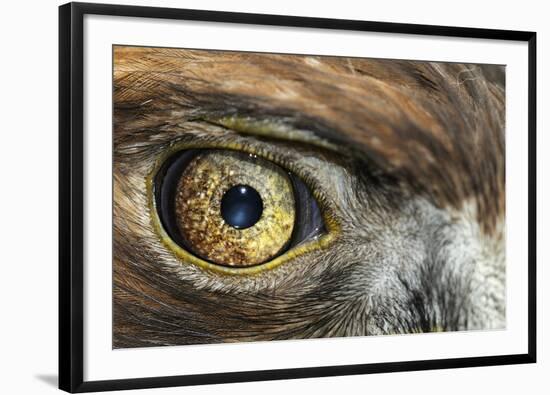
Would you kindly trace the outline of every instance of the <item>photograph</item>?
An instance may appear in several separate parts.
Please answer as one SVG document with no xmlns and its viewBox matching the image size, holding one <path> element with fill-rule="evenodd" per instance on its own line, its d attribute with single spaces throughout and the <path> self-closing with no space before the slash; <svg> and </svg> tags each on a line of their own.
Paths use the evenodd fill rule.
<svg viewBox="0 0 550 395">
<path fill-rule="evenodd" d="M 506 271 L 506 65 L 423 60 L 392 59 L 124 45 L 112 44 L 112 315 L 112 348 L 117 349 L 146 347 L 370 336 L 422 336 L 426 333 L 505 330 L 507 326 Z"/>
</svg>

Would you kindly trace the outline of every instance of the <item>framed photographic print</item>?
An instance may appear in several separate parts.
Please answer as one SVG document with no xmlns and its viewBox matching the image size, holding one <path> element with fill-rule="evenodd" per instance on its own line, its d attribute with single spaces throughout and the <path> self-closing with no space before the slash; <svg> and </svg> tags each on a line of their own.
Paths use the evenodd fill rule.
<svg viewBox="0 0 550 395">
<path fill-rule="evenodd" d="M 70 3 L 59 8 L 60 212 L 59 382 L 61 390 L 80 392 L 525 363 L 536 361 L 535 238 L 536 34 L 527 32 L 98 4 Z"/>
</svg>

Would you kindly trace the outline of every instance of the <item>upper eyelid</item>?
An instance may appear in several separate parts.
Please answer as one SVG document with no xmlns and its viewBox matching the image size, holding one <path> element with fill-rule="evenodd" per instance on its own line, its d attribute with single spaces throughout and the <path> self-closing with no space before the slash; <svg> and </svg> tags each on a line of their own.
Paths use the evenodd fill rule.
<svg viewBox="0 0 550 395">
<path fill-rule="evenodd" d="M 278 118 L 269 118 L 259 119 L 234 115 L 211 118 L 207 118 L 208 121 L 216 125 L 223 126 L 240 133 L 249 134 L 261 137 L 266 137 L 284 140 L 291 142 L 295 141 L 316 146 L 336 152 L 340 152 L 343 147 L 321 137 L 315 132 L 311 130 L 293 127 L 283 121 L 284 117 Z"/>
<path fill-rule="evenodd" d="M 212 118 L 206 120 L 202 117 L 197 117 L 193 120 L 183 120 L 180 124 L 172 126 L 164 126 L 160 129 L 154 127 L 137 133 L 143 135 L 138 144 L 134 140 L 131 144 L 119 143 L 115 142 L 115 150 L 120 160 L 127 155 L 130 162 L 136 157 L 148 158 L 157 170 L 165 160 L 170 156 L 181 150 L 206 148 L 215 149 L 232 149 L 260 156 L 283 167 L 299 176 L 312 191 L 313 195 L 317 199 L 324 210 L 336 218 L 330 207 L 331 198 L 317 169 L 312 169 L 303 165 L 300 159 L 302 155 L 315 156 L 322 160 L 333 162 L 341 166 L 343 160 L 347 161 L 352 159 L 341 151 L 339 147 L 323 143 L 306 131 L 299 131 L 287 125 L 271 120 L 264 121 L 261 126 L 265 128 L 263 133 L 258 133 L 258 125 L 251 118 L 233 117 L 231 121 L 242 120 L 241 126 L 245 124 L 248 130 L 245 134 L 241 128 L 237 128 L 226 119 Z M 279 127 L 279 133 L 270 134 Z M 288 138 L 294 132 L 294 139 Z"/>
<path fill-rule="evenodd" d="M 123 140 L 115 141 L 115 151 L 122 153 L 135 153 L 141 150 L 146 151 L 154 151 L 177 144 L 186 144 L 193 145 L 193 139 L 201 144 L 226 145 L 232 146 L 225 139 L 251 138 L 259 143 L 266 139 L 270 142 L 285 144 L 295 147 L 293 143 L 339 154 L 350 154 L 347 146 L 338 144 L 330 140 L 320 137 L 318 133 L 310 129 L 298 128 L 286 122 L 284 117 L 266 117 L 258 118 L 247 116 L 234 115 L 226 116 L 204 115 L 199 116 L 188 119 L 184 118 L 171 124 L 162 123 L 143 126 L 138 130 L 131 130 L 132 141 L 128 142 Z M 224 131 L 236 133 L 231 136 L 220 136 Z M 336 130 L 331 133 L 337 135 Z"/>
<path fill-rule="evenodd" d="M 218 126 L 223 126 L 238 132 L 263 137 L 277 138 L 290 141 L 299 141 L 335 151 L 343 151 L 354 143 L 343 130 L 339 130 L 333 125 L 327 124 L 327 120 L 302 113 L 292 108 L 279 107 L 275 109 L 270 105 L 264 109 L 260 97 L 251 97 L 235 94 L 222 94 L 223 98 L 221 102 L 217 93 L 208 93 L 201 96 L 200 103 L 196 113 L 184 115 L 182 121 L 187 122 L 191 121 L 208 122 Z M 151 97 L 146 100 L 140 100 L 134 103 L 126 103 L 122 100 L 115 100 L 115 114 L 120 111 L 122 113 L 134 112 L 141 114 L 151 111 L 155 112 L 168 104 L 179 106 L 179 102 L 164 97 L 160 98 Z M 132 91 L 141 90 L 133 84 L 127 84 L 115 78 L 115 86 Z M 176 123 L 179 121 L 171 114 L 165 114 L 168 122 Z"/>
</svg>

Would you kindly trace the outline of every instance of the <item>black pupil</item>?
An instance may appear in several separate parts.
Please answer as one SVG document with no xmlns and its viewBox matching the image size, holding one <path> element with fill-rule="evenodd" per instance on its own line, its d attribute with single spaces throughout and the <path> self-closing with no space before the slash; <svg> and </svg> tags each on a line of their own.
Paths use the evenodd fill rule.
<svg viewBox="0 0 550 395">
<path fill-rule="evenodd" d="M 229 189 L 222 198 L 221 203 L 221 213 L 222 217 L 227 224 L 237 229 L 244 229 L 253 226 L 261 217 L 263 209 L 263 203 L 260 195 L 255 189 L 247 185 L 236 185 Z"/>
</svg>

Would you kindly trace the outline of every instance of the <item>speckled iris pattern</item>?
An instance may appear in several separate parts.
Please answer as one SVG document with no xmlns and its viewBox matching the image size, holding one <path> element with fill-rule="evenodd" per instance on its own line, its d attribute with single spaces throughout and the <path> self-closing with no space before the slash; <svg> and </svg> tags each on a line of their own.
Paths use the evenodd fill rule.
<svg viewBox="0 0 550 395">
<path fill-rule="evenodd" d="M 184 170 L 178 182 L 175 207 L 178 228 L 189 249 L 198 256 L 221 265 L 240 267 L 248 267 L 266 262 L 280 254 L 290 242 L 295 222 L 295 202 L 292 183 L 285 171 L 273 163 L 255 156 L 235 151 L 225 151 L 217 150 L 199 154 L 193 158 Z M 221 201 L 225 193 L 235 185 L 247 185 L 253 188 L 260 194 L 263 204 L 263 210 L 260 219 L 251 227 L 244 229 L 236 229 L 225 222 L 221 214 Z"/>
</svg>

